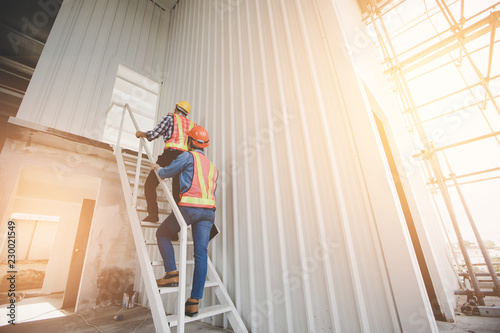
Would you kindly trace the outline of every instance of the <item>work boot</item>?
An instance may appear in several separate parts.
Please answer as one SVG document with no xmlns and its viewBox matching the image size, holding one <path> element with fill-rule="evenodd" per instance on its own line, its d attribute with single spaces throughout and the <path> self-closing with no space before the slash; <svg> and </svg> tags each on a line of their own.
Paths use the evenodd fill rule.
<svg viewBox="0 0 500 333">
<path fill-rule="evenodd" d="M 149 215 L 141 221 L 146 222 L 156 223 L 159 222 L 159 218 L 158 214 L 149 214 Z"/>
<path fill-rule="evenodd" d="M 198 310 L 199 300 L 197 299 L 188 298 L 188 299 L 185 304 L 185 315 L 190 317 L 194 317 L 198 315 Z"/>
<path fill-rule="evenodd" d="M 165 275 L 161 278 L 156 280 L 158 286 L 161 287 L 177 287 L 179 282 L 179 272 L 177 271 L 170 271 L 172 272 L 165 273 Z"/>
</svg>

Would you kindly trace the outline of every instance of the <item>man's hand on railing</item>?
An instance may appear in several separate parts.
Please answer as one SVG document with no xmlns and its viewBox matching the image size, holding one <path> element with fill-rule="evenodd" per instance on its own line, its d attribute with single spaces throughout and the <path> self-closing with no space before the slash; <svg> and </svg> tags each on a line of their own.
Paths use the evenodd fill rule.
<svg viewBox="0 0 500 333">
<path fill-rule="evenodd" d="M 141 138 L 140 137 L 146 138 L 146 133 L 142 131 L 137 131 L 135 135 L 136 135 L 137 138 Z"/>
<path fill-rule="evenodd" d="M 158 170 L 160 167 L 161 166 L 155 163 L 152 163 L 151 165 L 151 169 L 154 170 Z"/>
</svg>

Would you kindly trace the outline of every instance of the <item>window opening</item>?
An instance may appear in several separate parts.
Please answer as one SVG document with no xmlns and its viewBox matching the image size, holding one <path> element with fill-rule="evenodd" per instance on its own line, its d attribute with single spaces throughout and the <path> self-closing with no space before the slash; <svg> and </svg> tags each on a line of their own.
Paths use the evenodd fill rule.
<svg viewBox="0 0 500 333">
<path fill-rule="evenodd" d="M 124 66 L 119 65 L 110 106 L 107 111 L 106 122 L 102 141 L 115 145 L 118 139 L 118 135 L 125 104 L 129 105 L 141 130 L 145 131 L 153 128 L 155 125 L 157 105 L 160 88 L 160 83 L 154 81 Z M 120 140 L 120 146 L 137 151 L 138 151 L 139 141 L 135 136 L 135 128 L 128 114 L 124 117 L 123 130 Z M 152 150 L 152 143 L 148 143 L 149 149 Z"/>
</svg>

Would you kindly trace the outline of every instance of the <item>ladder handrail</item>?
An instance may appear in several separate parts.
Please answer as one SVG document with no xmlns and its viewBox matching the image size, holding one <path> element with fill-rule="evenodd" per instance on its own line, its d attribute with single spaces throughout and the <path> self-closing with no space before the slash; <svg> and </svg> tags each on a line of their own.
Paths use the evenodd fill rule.
<svg viewBox="0 0 500 333">
<path fill-rule="evenodd" d="M 178 267 L 179 273 L 179 277 L 178 308 L 178 332 L 183 333 L 184 329 L 185 314 L 184 309 L 184 300 L 186 288 L 186 268 L 187 246 L 186 248 L 187 240 L 187 225 L 175 201 L 171 192 L 168 188 L 165 182 L 158 174 L 155 169 L 155 174 L 158 179 L 161 186 L 167 197 L 168 201 L 180 227 L 180 235 L 179 239 L 180 243 L 179 251 L 180 267 Z M 123 108 L 124 112 L 120 126 L 117 145 L 119 147 L 119 142 L 123 128 L 123 120 L 126 109 L 132 121 L 136 131 L 141 131 L 138 124 L 129 105 L 125 104 Z M 146 153 L 150 162 L 154 161 L 150 150 L 144 138 L 141 136 L 140 141 L 142 147 Z M 140 163 L 142 159 L 138 158 L 138 163 Z"/>
</svg>

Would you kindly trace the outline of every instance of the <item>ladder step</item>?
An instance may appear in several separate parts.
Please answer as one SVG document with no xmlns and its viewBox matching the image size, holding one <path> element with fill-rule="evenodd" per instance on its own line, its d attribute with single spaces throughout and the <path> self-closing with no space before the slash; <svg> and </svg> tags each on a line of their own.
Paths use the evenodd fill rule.
<svg viewBox="0 0 500 333">
<path fill-rule="evenodd" d="M 168 202 L 168 199 L 165 197 L 161 196 L 157 196 L 157 202 Z M 145 196 L 143 195 L 139 195 L 138 194 L 137 199 L 146 200 Z"/>
<path fill-rule="evenodd" d="M 150 174 L 143 171 L 141 171 L 139 175 L 139 179 L 146 179 L 148 176 Z M 127 170 L 127 175 L 133 176 L 130 178 L 135 178 L 136 173 L 134 168 L 134 170 Z"/>
<path fill-rule="evenodd" d="M 163 265 L 163 261 L 152 261 L 151 264 L 153 266 L 161 266 Z M 186 260 L 186 264 L 191 265 L 195 264 L 194 263 L 194 260 Z"/>
<path fill-rule="evenodd" d="M 185 323 L 196 321 L 217 315 L 225 313 L 232 311 L 231 306 L 223 305 L 217 305 L 204 308 L 200 308 L 197 316 L 193 317 L 185 316 Z M 171 315 L 166 317 L 171 327 L 177 326 L 177 315 Z"/>
<path fill-rule="evenodd" d="M 124 164 L 132 169 L 133 168 L 134 172 L 136 169 L 137 162 L 136 164 L 136 162 L 124 161 Z M 151 171 L 151 169 L 149 165 L 150 164 L 147 160 L 146 162 L 149 164 L 145 164 L 143 159 L 143 163 L 141 165 L 141 169 L 143 169 L 145 171 Z M 128 167 L 127 169 L 129 169 Z"/>
<path fill-rule="evenodd" d="M 179 288 L 180 287 L 158 287 L 159 293 L 162 294 L 174 293 L 178 292 Z M 220 283 L 216 281 L 206 281 L 204 287 L 207 288 L 211 288 L 220 286 Z M 186 285 L 186 290 L 191 289 L 192 289 L 192 285 Z"/>
<path fill-rule="evenodd" d="M 136 161 L 138 158 L 138 156 L 137 155 L 129 154 L 131 153 L 122 152 L 122 157 L 125 159 Z M 148 159 L 147 155 L 143 154 L 142 161 L 148 161 Z"/>
<path fill-rule="evenodd" d="M 145 183 L 145 181 L 140 180 L 138 186 L 139 188 L 143 188 Z M 129 184 L 132 186 L 136 185 L 135 184 L 135 179 L 131 178 L 133 179 L 129 179 Z M 159 186 L 158 185 L 157 192 L 158 193 L 162 193 L 161 187 Z M 172 182 L 169 180 L 171 179 L 164 179 L 167 180 L 167 184 Z"/>
<path fill-rule="evenodd" d="M 141 222 L 141 227 L 150 228 L 158 228 L 161 224 L 161 222 L 156 223 L 146 222 Z M 187 230 L 191 229 L 191 225 L 190 225 L 186 227 L 189 229 Z"/>
<path fill-rule="evenodd" d="M 171 211 L 170 209 L 159 209 L 159 214 L 168 215 L 172 212 Z M 138 206 L 137 205 L 136 210 L 139 212 L 146 212 L 147 214 L 147 209 L 146 207 Z"/>
<path fill-rule="evenodd" d="M 141 227 L 150 228 L 158 228 L 161 224 L 160 222 L 156 223 L 146 222 L 141 222 Z"/>
<path fill-rule="evenodd" d="M 155 240 L 146 240 L 145 243 L 147 245 L 157 245 L 157 241 Z M 180 245 L 180 242 L 178 241 L 172 241 L 172 244 L 175 245 Z M 192 245 L 194 244 L 193 241 L 187 241 L 187 245 Z"/>
<path fill-rule="evenodd" d="M 135 180 L 133 179 L 129 179 L 129 184 L 132 186 L 136 185 L 135 184 Z M 143 181 L 139 181 L 138 187 L 144 187 L 144 183 Z"/>
</svg>

